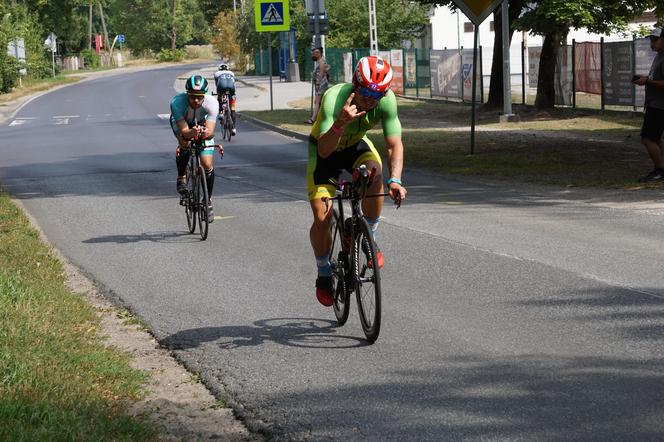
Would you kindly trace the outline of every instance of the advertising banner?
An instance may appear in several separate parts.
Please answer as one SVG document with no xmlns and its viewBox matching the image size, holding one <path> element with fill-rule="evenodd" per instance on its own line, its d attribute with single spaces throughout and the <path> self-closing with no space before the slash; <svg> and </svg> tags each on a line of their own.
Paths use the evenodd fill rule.
<svg viewBox="0 0 664 442">
<path fill-rule="evenodd" d="M 635 58 L 635 75 L 640 75 L 645 76 L 649 75 L 650 69 L 656 53 L 651 49 L 649 38 L 642 38 L 634 40 L 636 57 Z M 640 107 L 643 107 L 645 100 L 645 87 L 636 87 L 635 96 L 635 104 Z"/>
<path fill-rule="evenodd" d="M 430 57 L 431 87 L 431 95 L 445 97 L 462 98 L 461 91 L 461 57 L 458 50 L 430 50 Z"/>
<path fill-rule="evenodd" d="M 634 101 L 634 88 L 631 80 L 633 75 L 633 66 L 632 41 L 626 42 L 616 42 L 604 43 L 603 47 L 604 65 L 603 80 L 604 78 L 604 104 L 615 105 L 633 105 Z"/>
<path fill-rule="evenodd" d="M 472 101 L 472 89 L 473 85 L 472 81 L 473 67 L 473 49 L 463 49 L 461 56 L 461 72 L 463 80 L 463 100 L 468 101 Z M 475 80 L 477 82 L 476 95 L 476 99 L 478 102 L 481 98 L 481 65 L 478 63 Z M 479 60 L 479 50 L 477 56 Z"/>
<path fill-rule="evenodd" d="M 350 52 L 344 52 L 343 55 L 344 80 L 344 82 L 351 83 L 353 74 L 354 67 L 353 62 L 353 54 Z"/>
<path fill-rule="evenodd" d="M 554 83 L 556 104 L 570 106 L 572 105 L 573 84 L 572 73 L 572 45 L 559 48 L 556 66 Z"/>
<path fill-rule="evenodd" d="M 404 83 L 403 60 L 403 50 L 399 49 L 395 50 L 391 50 L 391 65 L 393 72 L 393 80 L 391 86 L 391 88 L 395 94 L 404 94 Z"/>
<path fill-rule="evenodd" d="M 405 51 L 405 86 L 408 88 L 415 88 L 417 85 L 417 59 L 415 51 Z"/>
<path fill-rule="evenodd" d="M 536 90 L 538 81 L 539 66 L 541 55 L 542 47 L 527 47 L 528 65 L 528 86 Z"/>
<path fill-rule="evenodd" d="M 593 42 L 575 43 L 575 83 L 576 91 L 599 95 L 601 92 L 601 47 L 600 43 Z"/>
</svg>

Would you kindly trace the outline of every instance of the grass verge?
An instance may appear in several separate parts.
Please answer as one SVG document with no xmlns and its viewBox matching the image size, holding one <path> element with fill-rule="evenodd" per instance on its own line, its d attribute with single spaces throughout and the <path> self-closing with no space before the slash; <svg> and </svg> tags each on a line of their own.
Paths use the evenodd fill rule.
<svg viewBox="0 0 664 442">
<path fill-rule="evenodd" d="M 93 308 L 80 297 L 66 288 L 63 268 L 20 211 L 4 194 L 0 193 L 0 288 L 0 440 L 154 440 L 157 436 L 156 429 L 149 423 L 127 416 L 124 412 L 126 405 L 142 396 L 146 374 L 130 368 L 130 355 L 105 347 L 99 336 L 98 319 Z"/>
<path fill-rule="evenodd" d="M 50 89 L 56 86 L 77 82 L 83 78 L 81 77 L 67 77 L 63 75 L 58 75 L 58 76 L 45 79 L 28 81 L 24 82 L 22 87 L 14 89 L 12 92 L 0 94 L 0 106 L 4 103 L 10 102 L 27 95 Z"/>
<path fill-rule="evenodd" d="M 470 132 L 471 110 L 468 104 L 427 102 L 399 98 L 399 116 L 402 123 L 406 167 L 413 166 L 443 173 L 475 176 L 565 186 L 581 186 L 636 189 L 647 187 L 664 188 L 664 183 L 644 185 L 637 183 L 637 178 L 652 170 L 652 164 L 640 143 L 639 130 L 642 121 L 640 115 L 610 112 L 604 113 L 558 109 L 548 112 L 539 112 L 528 106 L 514 106 L 521 121 L 514 123 L 499 123 L 497 111 L 481 111 L 477 112 L 476 135 L 474 153 L 470 155 Z M 259 119 L 307 135 L 312 127 L 304 122 L 310 114 L 304 103 L 292 103 L 299 108 L 286 110 L 242 112 Z M 384 155 L 384 143 L 380 130 L 369 131 L 369 136 Z"/>
</svg>

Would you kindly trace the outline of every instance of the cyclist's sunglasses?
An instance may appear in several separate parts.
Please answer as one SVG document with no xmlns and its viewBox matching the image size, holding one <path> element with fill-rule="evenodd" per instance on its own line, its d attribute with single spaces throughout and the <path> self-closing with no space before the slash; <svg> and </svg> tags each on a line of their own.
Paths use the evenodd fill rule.
<svg viewBox="0 0 664 442">
<path fill-rule="evenodd" d="M 375 100 L 379 100 L 384 97 L 384 93 L 379 91 L 374 91 L 370 89 L 363 87 L 359 87 L 357 91 L 361 94 L 360 95 L 366 98 L 370 98 Z"/>
</svg>

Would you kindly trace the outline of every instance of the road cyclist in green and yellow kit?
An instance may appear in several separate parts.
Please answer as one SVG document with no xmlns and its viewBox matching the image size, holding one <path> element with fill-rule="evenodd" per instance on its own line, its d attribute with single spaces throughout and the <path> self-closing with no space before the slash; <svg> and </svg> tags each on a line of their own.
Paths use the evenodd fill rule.
<svg viewBox="0 0 664 442">
<path fill-rule="evenodd" d="M 316 260 L 318 272 L 315 285 L 317 300 L 325 306 L 333 305 L 335 288 L 329 255 L 332 240 L 330 230 L 333 211 L 331 198 L 335 196 L 336 187 L 334 182 L 338 180 L 343 170 L 351 171 L 364 164 L 368 170 L 376 170 L 374 179 L 367 192 L 374 194 L 384 193 L 382 161 L 376 149 L 365 134 L 378 123 L 381 122 L 388 155 L 389 176 L 386 182 L 390 199 L 399 204 L 406 196 L 407 192 L 401 181 L 403 165 L 403 145 L 401 137 L 401 125 L 398 118 L 396 95 L 389 89 L 394 74 L 388 62 L 377 56 L 367 56 L 359 60 L 354 71 L 352 83 L 338 84 L 328 89 L 323 96 L 319 113 L 310 134 L 307 174 L 308 195 L 313 214 L 313 222 L 310 229 L 310 239 Z M 363 199 L 362 208 L 371 230 L 374 241 L 383 205 L 383 197 Z M 385 260 L 379 248 L 376 256 L 379 268 L 383 266 Z"/>
</svg>

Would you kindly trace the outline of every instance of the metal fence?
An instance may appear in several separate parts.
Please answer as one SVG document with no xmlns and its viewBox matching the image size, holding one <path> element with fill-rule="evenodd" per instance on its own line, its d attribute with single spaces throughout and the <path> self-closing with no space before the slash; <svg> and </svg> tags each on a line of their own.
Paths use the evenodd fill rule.
<svg viewBox="0 0 664 442">
<path fill-rule="evenodd" d="M 655 53 L 651 50 L 648 38 L 633 38 L 632 40 L 615 42 L 575 42 L 559 49 L 555 74 L 556 104 L 564 106 L 605 109 L 606 105 L 615 108 L 630 107 L 635 109 L 642 106 L 644 99 L 644 88 L 637 88 L 632 82 L 633 75 L 647 75 Z M 477 62 L 477 101 L 484 101 L 490 72 L 482 72 L 483 51 L 480 46 L 477 60 L 473 60 L 473 49 L 399 49 L 380 51 L 380 55 L 391 62 L 395 75 L 392 88 L 397 94 L 417 98 L 436 98 L 460 101 L 471 101 L 473 63 Z M 514 66 L 511 81 L 513 102 L 532 103 L 536 95 L 541 47 L 522 47 L 520 52 L 521 66 Z M 370 53 L 368 48 L 326 48 L 326 60 L 330 67 L 330 82 L 335 83 L 351 81 L 353 68 L 360 58 Z M 254 61 L 257 74 L 268 75 L 267 49 L 255 52 Z M 301 80 L 311 81 L 314 65 L 310 57 L 305 57 Z"/>
</svg>

